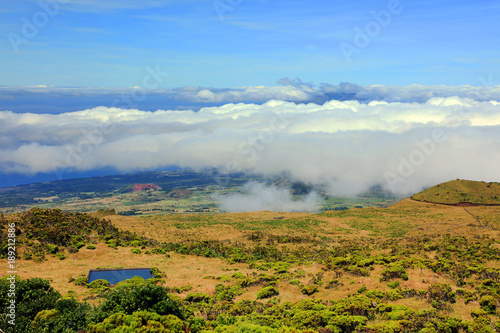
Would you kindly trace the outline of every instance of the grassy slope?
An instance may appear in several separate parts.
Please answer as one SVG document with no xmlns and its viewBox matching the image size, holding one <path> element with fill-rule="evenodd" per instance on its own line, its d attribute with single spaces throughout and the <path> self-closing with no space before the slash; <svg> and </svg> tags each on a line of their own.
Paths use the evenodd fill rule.
<svg viewBox="0 0 500 333">
<path fill-rule="evenodd" d="M 181 242 L 187 244 L 197 241 L 216 240 L 237 246 L 255 247 L 273 245 L 280 249 L 296 250 L 302 248 L 333 248 L 346 245 L 366 246 L 368 255 L 389 255 L 400 247 L 413 243 L 417 239 L 427 238 L 438 245 L 445 237 L 481 238 L 485 236 L 492 239 L 490 247 L 500 247 L 500 206 L 469 207 L 466 212 L 463 207 L 444 206 L 405 200 L 389 208 L 352 209 L 340 212 L 328 212 L 320 214 L 256 212 L 252 213 L 205 215 L 172 215 L 141 217 L 128 217 L 113 215 L 107 217 L 118 227 L 161 242 Z M 165 284 L 170 287 L 193 286 L 192 292 L 213 293 L 216 285 L 236 270 L 244 274 L 261 274 L 263 271 L 245 263 L 231 263 L 221 258 L 207 258 L 170 252 L 170 257 L 159 254 L 131 253 L 131 247 L 110 248 L 100 241 L 96 241 L 96 250 L 82 249 L 77 253 L 67 255 L 67 259 L 60 260 L 48 254 L 46 261 L 40 263 L 28 260 L 18 260 L 19 275 L 24 278 L 39 277 L 50 279 L 53 286 L 64 294 L 72 290 L 77 292 L 83 299 L 89 291 L 68 282 L 69 277 L 85 276 L 89 269 L 99 267 L 157 267 L 167 274 Z M 345 273 L 339 280 L 341 286 L 331 289 L 324 288 L 327 282 L 334 278 L 334 273 L 319 259 L 291 264 L 290 273 L 303 269 L 306 275 L 297 279 L 306 285 L 317 273 L 323 273 L 322 279 L 325 283 L 318 293 L 311 296 L 304 296 L 297 286 L 289 284 L 285 278 L 279 285 L 281 301 L 297 301 L 304 298 L 337 299 L 353 293 L 364 284 L 369 289 L 388 291 L 387 282 L 380 282 L 379 277 L 385 265 L 374 265 L 369 276 L 358 276 Z M 425 289 L 433 282 L 454 284 L 451 276 L 441 273 L 437 274 L 429 269 L 413 267 L 408 270 L 410 278 L 407 282 L 399 280 L 403 289 Z M 478 308 L 478 302 L 473 302 L 466 305 L 461 301 L 453 305 L 456 312 L 469 319 L 471 310 Z M 262 285 L 247 287 L 237 299 L 249 299 L 254 300 Z M 439 254 L 432 249 L 413 253 L 412 258 L 433 258 Z M 301 241 L 296 244 L 277 241 L 279 236 L 295 237 Z M 430 304 L 417 300 L 405 300 L 412 302 L 417 309 L 430 308 Z M 500 263 L 497 259 L 483 263 L 486 267 L 499 268 Z M 227 278 L 226 285 L 234 285 L 234 279 Z M 481 283 L 475 278 L 471 278 L 471 283 Z M 470 285 L 461 288 L 474 290 Z M 275 220 L 276 216 L 285 216 L 280 220 Z M 264 273 L 273 274 L 273 268 Z M 5 260 L 0 260 L 1 264 L 6 266 Z"/>
<path fill-rule="evenodd" d="M 454 180 L 436 185 L 414 195 L 411 198 L 415 200 L 420 201 L 444 204 L 457 204 L 464 203 L 482 205 L 500 205 L 500 183 L 491 183 L 463 180 Z"/>
</svg>

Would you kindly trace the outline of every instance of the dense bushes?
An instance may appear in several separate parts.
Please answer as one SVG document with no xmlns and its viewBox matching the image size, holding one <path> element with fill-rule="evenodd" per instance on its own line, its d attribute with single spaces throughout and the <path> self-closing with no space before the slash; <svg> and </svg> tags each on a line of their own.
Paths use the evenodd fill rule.
<svg viewBox="0 0 500 333">
<path fill-rule="evenodd" d="M 91 241 L 100 241 L 113 240 L 115 246 L 132 244 L 151 245 L 158 244 L 154 240 L 146 239 L 128 231 L 124 231 L 117 228 L 108 220 L 96 218 L 86 214 L 64 212 L 58 209 L 46 209 L 34 208 L 28 212 L 16 215 L 16 241 L 19 254 L 26 260 L 32 259 L 38 261 L 44 260 L 47 254 L 55 255 L 64 260 L 64 248 L 70 253 L 77 252 Z M 3 234 L 3 224 L 0 228 L 0 248 L 6 248 L 7 241 Z M 87 249 L 95 249 L 94 245 L 89 244 Z M 7 252 L 1 251 L 0 257 L 4 257 Z M 98 238 L 93 238 L 94 234 Z"/>
<path fill-rule="evenodd" d="M 96 311 L 95 318 L 99 321 L 115 313 L 120 312 L 131 315 L 134 312 L 147 309 L 148 311 L 156 313 L 160 315 L 167 315 L 171 314 L 183 319 L 184 315 L 180 305 L 169 296 L 164 288 L 160 286 L 147 283 L 140 283 L 128 285 L 122 283 L 111 289 L 105 295 L 105 300 Z"/>
<path fill-rule="evenodd" d="M 40 311 L 54 309 L 57 302 L 61 297 L 60 293 L 53 289 L 48 281 L 38 278 L 23 280 L 15 277 L 15 294 L 13 298 L 10 297 L 10 289 L 11 281 L 6 278 L 0 279 L 0 304 L 3 314 L 7 314 L 9 304 L 11 299 L 15 299 L 15 326 L 8 324 L 9 318 L 4 315 L 0 317 L 0 325 L 4 328 L 9 327 L 11 333 L 17 332 L 22 333 L 29 332 L 31 322 Z"/>
</svg>

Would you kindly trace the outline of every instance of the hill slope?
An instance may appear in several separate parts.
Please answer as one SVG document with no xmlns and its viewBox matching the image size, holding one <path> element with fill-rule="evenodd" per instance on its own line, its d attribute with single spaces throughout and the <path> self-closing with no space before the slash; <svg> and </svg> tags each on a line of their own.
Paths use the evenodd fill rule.
<svg viewBox="0 0 500 333">
<path fill-rule="evenodd" d="M 458 205 L 462 204 L 471 205 L 500 205 L 500 183 L 490 182 L 492 183 L 464 180 L 454 180 L 436 185 L 416 194 L 411 197 L 411 199 L 419 201 L 443 204 Z"/>
</svg>

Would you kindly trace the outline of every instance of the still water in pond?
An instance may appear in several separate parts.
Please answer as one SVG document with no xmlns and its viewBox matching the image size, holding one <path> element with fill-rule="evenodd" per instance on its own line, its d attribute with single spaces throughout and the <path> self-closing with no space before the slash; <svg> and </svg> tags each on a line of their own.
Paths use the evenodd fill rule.
<svg viewBox="0 0 500 333">
<path fill-rule="evenodd" d="M 121 269 L 113 270 L 95 271 L 91 271 L 90 274 L 88 284 L 96 280 L 101 279 L 107 280 L 111 284 L 115 284 L 124 280 L 133 278 L 135 276 L 139 276 L 145 278 L 143 279 L 148 279 L 153 278 L 150 269 L 146 268 L 147 269 Z"/>
</svg>

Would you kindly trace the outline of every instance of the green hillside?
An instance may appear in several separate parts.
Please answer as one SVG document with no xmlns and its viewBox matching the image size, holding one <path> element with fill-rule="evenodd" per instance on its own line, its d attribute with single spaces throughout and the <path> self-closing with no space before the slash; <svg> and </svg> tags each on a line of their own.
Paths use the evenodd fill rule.
<svg viewBox="0 0 500 333">
<path fill-rule="evenodd" d="M 500 205 L 500 183 L 492 182 L 488 183 L 484 182 L 464 180 L 454 180 L 436 185 L 416 194 L 411 197 L 411 199 L 419 201 L 446 204 L 459 204 L 463 203 L 475 205 Z"/>
</svg>

